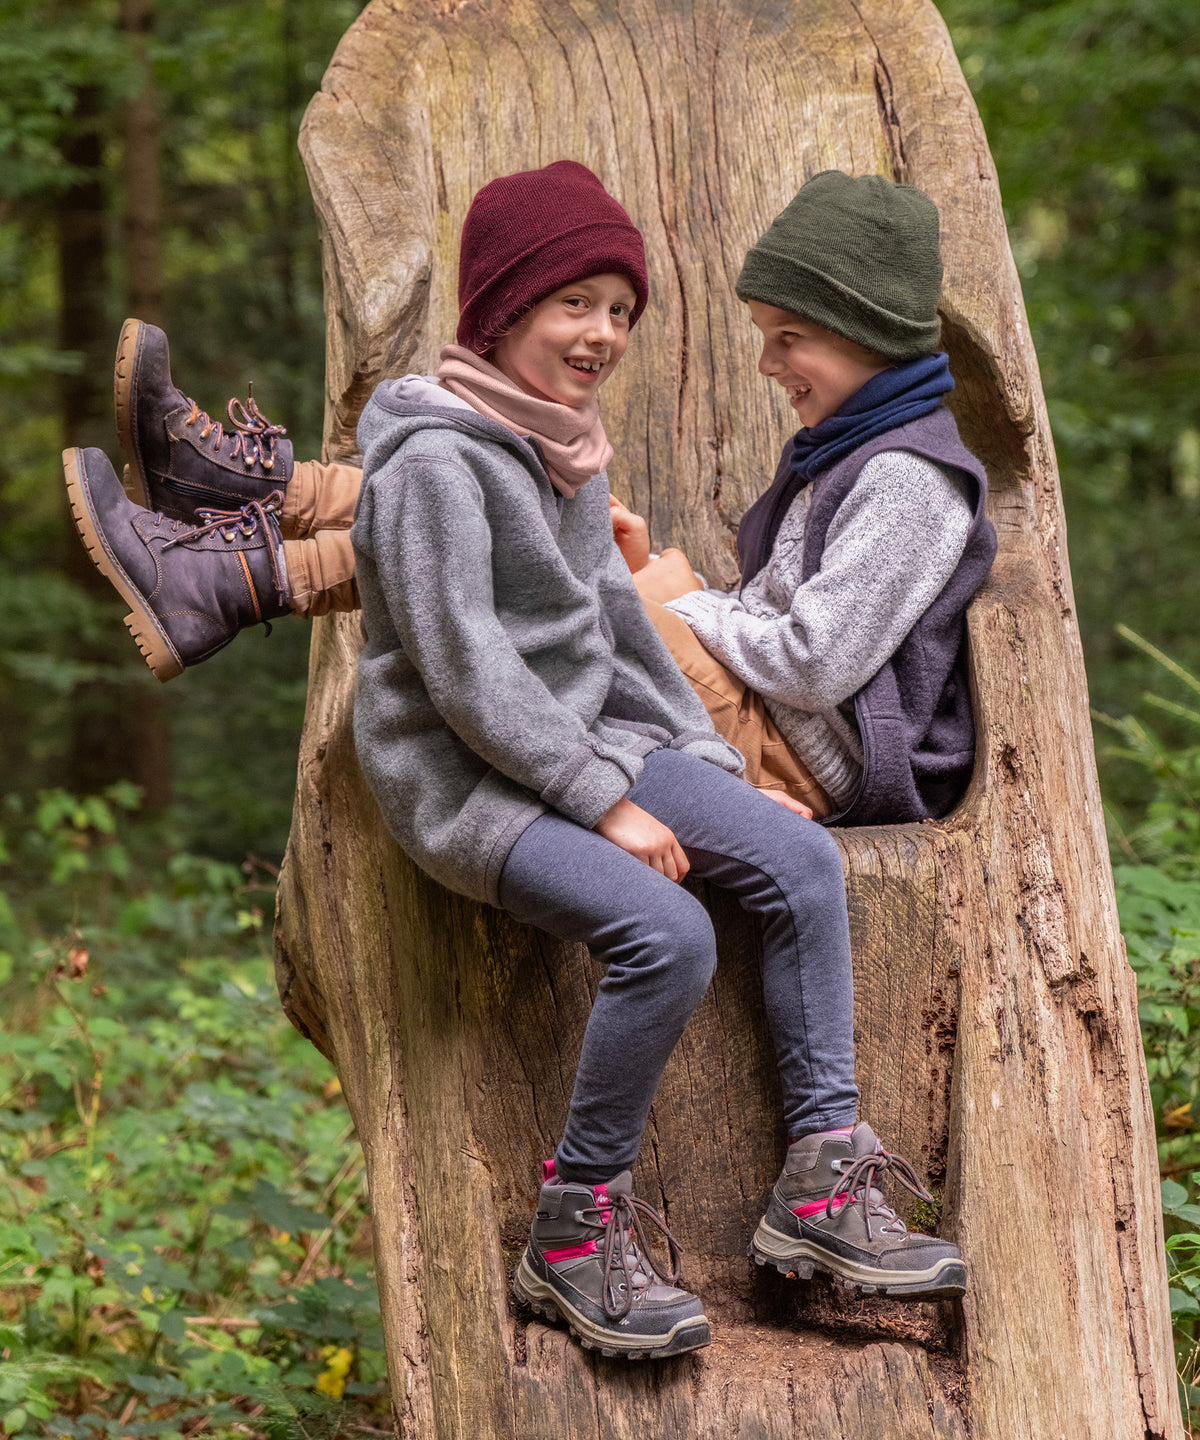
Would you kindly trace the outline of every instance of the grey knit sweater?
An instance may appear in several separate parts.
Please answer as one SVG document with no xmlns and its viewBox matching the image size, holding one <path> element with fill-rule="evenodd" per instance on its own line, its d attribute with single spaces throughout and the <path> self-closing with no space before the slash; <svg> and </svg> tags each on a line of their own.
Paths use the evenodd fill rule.
<svg viewBox="0 0 1200 1440">
<path fill-rule="evenodd" d="M 851 699 L 895 651 L 956 570 L 973 516 L 961 476 L 909 451 L 884 451 L 867 462 L 830 525 L 819 572 L 801 585 L 804 534 L 812 486 L 802 488 L 786 514 L 767 564 L 741 592 L 695 591 L 669 604 L 726 667 L 763 696 L 767 709 L 788 742 L 840 808 L 849 803 L 858 788 L 863 756 Z"/>
<path fill-rule="evenodd" d="M 645 754 L 664 746 L 690 751 L 736 774 L 743 758 L 720 738 L 647 617 L 613 540 L 606 477 L 598 475 L 567 501 L 551 485 L 536 447 L 419 376 L 379 385 L 364 412 L 357 432 L 364 457 L 364 481 L 352 533 L 367 639 L 360 657 L 354 711 L 355 743 L 361 766 L 389 826 L 404 850 L 433 877 L 451 889 L 494 904 L 503 862 L 525 827 L 550 808 L 589 828 L 623 795 L 640 772 Z"/>
</svg>

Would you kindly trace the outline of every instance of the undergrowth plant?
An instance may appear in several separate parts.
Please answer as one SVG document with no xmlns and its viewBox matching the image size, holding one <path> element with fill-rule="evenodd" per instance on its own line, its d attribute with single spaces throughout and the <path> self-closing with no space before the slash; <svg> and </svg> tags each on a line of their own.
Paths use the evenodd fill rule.
<svg viewBox="0 0 1200 1440">
<path fill-rule="evenodd" d="M 135 821 L 136 790 L 121 785 L 85 800 L 50 791 L 31 808 L 11 796 L 0 811 L 0 1013 L 8 1017 L 0 1050 L 0 1424 L 18 1440 L 48 1437 L 323 1437 L 378 1429 L 388 1406 L 361 1155 L 331 1068 L 284 1020 L 272 982 L 265 935 L 273 878 L 164 850 L 160 831 Z"/>
<path fill-rule="evenodd" d="M 1144 801 L 1137 813 L 1123 814 L 1106 804 L 1118 904 L 1129 960 L 1137 976 L 1141 1030 L 1156 1121 L 1170 1291 L 1178 1368 L 1184 1404 L 1194 1421 L 1200 1417 L 1200 1171 L 1200 889 L 1200 706 L 1200 679 L 1126 626 L 1117 632 L 1160 666 L 1180 698 L 1147 692 L 1142 704 L 1175 729 L 1170 739 L 1134 714 L 1118 718 L 1096 713 L 1095 722 L 1113 739 L 1100 752 L 1107 763 L 1136 767 L 1142 776 Z"/>
</svg>

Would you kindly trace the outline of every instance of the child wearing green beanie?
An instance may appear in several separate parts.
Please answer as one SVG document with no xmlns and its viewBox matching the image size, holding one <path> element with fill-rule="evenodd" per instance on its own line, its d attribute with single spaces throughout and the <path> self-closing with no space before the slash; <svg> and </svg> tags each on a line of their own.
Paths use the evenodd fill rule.
<svg viewBox="0 0 1200 1440">
<path fill-rule="evenodd" d="M 965 608 L 995 558 L 995 533 L 985 514 L 987 480 L 981 464 L 963 445 L 943 397 L 953 386 L 946 355 L 939 352 L 941 264 L 936 206 L 920 189 L 827 170 L 809 180 L 748 253 L 736 287 L 762 337 L 761 374 L 784 388 L 803 428 L 786 445 L 773 484 L 746 513 L 738 530 L 741 588 L 728 594 L 705 587 L 679 550 L 651 559 L 644 524 L 618 504 L 613 507 L 616 538 L 660 632 L 723 735 L 746 755 L 750 782 L 801 802 L 827 823 L 889 823 L 945 815 L 961 797 L 973 769 L 974 737 L 966 661 Z"/>
</svg>

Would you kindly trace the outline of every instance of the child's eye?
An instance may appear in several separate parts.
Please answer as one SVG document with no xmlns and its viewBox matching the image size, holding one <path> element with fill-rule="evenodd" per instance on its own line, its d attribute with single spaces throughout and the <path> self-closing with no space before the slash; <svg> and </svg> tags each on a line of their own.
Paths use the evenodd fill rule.
<svg viewBox="0 0 1200 1440">
<path fill-rule="evenodd" d="M 575 308 L 582 308 L 586 303 L 585 297 L 574 296 L 569 297 L 565 297 L 563 303 L 568 306 Z"/>
<path fill-rule="evenodd" d="M 610 313 L 620 318 L 627 316 L 630 312 L 630 307 L 624 303 L 618 302 L 610 307 Z"/>
</svg>

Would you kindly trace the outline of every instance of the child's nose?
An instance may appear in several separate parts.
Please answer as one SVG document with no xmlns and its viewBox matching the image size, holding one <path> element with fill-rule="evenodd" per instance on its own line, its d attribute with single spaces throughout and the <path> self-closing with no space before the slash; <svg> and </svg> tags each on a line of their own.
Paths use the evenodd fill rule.
<svg viewBox="0 0 1200 1440">
<path fill-rule="evenodd" d="M 605 309 L 590 312 L 587 338 L 594 343 L 611 343 L 616 333 L 611 314 Z"/>
</svg>

